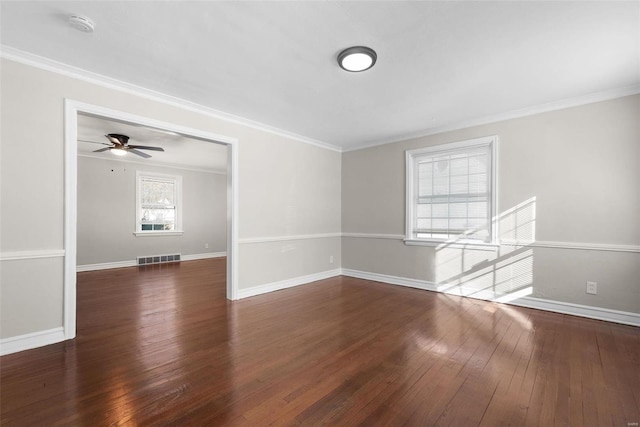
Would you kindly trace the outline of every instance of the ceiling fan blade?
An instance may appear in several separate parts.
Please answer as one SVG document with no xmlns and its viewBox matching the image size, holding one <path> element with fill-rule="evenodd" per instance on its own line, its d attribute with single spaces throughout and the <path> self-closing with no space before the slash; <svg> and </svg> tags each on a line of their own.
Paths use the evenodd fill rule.
<svg viewBox="0 0 640 427">
<path fill-rule="evenodd" d="M 137 150 L 130 147 L 127 151 L 129 152 L 137 155 L 144 158 L 148 158 L 153 157 L 143 152 Z"/>
<path fill-rule="evenodd" d="M 112 144 L 102 142 L 98 142 L 94 141 L 84 140 L 79 139 L 76 141 L 81 142 L 96 144 L 104 145 L 108 146 L 112 146 Z"/>
<path fill-rule="evenodd" d="M 143 149 L 156 151 L 160 151 L 164 152 L 165 151 L 163 148 L 159 147 L 146 146 L 132 145 L 128 145 L 129 148 L 138 149 Z"/>
<path fill-rule="evenodd" d="M 103 152 L 107 151 L 111 149 L 111 147 L 107 147 L 99 149 L 92 151 L 95 152 Z"/>
</svg>

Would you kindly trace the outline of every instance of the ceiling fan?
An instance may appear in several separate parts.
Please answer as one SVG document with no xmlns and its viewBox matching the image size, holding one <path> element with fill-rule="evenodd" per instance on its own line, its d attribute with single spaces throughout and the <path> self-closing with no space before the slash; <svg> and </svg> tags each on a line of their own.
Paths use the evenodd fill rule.
<svg viewBox="0 0 640 427">
<path fill-rule="evenodd" d="M 145 150 L 160 151 L 164 152 L 164 149 L 160 147 L 133 145 L 128 145 L 129 136 L 118 134 L 108 134 L 104 136 L 111 142 L 108 143 L 80 140 L 83 142 L 87 142 L 104 145 L 108 145 L 106 147 L 95 150 L 92 152 L 103 152 L 108 150 L 117 155 L 124 155 L 128 152 L 132 153 L 144 158 L 150 158 L 151 156 L 139 150 Z"/>
</svg>

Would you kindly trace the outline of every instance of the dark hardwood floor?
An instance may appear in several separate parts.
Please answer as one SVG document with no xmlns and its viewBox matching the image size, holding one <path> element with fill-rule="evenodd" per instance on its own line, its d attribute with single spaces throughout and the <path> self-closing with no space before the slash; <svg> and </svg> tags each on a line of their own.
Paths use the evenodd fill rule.
<svg viewBox="0 0 640 427">
<path fill-rule="evenodd" d="M 522 425 L 628 426 L 640 423 L 640 328 L 509 306 L 343 277 L 336 278 L 234 302 L 225 300 L 225 259 L 216 259 L 168 265 L 78 273 L 78 334 L 77 339 L 0 358 L 1 420 L 3 425 L 35 426 L 170 425 L 358 425 L 473 426 Z"/>
</svg>

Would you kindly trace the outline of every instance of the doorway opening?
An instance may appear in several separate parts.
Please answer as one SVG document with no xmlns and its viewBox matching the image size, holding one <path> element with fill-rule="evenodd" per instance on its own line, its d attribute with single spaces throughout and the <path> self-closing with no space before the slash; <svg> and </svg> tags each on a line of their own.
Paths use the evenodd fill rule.
<svg viewBox="0 0 640 427">
<path fill-rule="evenodd" d="M 150 131 L 198 142 L 202 148 L 213 149 L 208 144 L 226 147 L 226 272 L 226 297 L 230 300 L 237 300 L 238 290 L 237 258 L 238 250 L 237 214 L 238 193 L 237 178 L 238 151 L 237 139 L 146 117 L 145 117 L 66 99 L 65 104 L 65 224 L 64 239 L 65 252 L 64 273 L 64 316 L 63 323 L 66 340 L 74 338 L 76 333 L 76 284 L 78 237 L 77 223 L 78 215 L 78 120 L 106 120 L 120 124 L 124 128 L 134 126 Z M 152 155 L 157 153 L 150 151 Z"/>
</svg>

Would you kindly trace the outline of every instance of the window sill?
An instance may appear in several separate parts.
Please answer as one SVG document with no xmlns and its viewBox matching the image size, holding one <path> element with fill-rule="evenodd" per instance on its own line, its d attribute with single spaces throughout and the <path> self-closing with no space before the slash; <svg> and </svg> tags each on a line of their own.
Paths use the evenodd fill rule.
<svg viewBox="0 0 640 427">
<path fill-rule="evenodd" d="M 405 238 L 404 241 L 405 245 L 414 246 L 421 246 L 436 247 L 436 249 L 454 248 L 455 249 L 467 249 L 478 250 L 493 251 L 498 250 L 500 244 L 493 243 L 471 242 L 457 241 L 453 242 L 433 240 L 415 239 L 409 239 Z"/>
<path fill-rule="evenodd" d="M 142 231 L 140 232 L 134 232 L 133 234 L 137 237 L 148 237 L 155 236 L 153 237 L 162 236 L 179 236 L 183 235 L 183 231 Z"/>
</svg>

